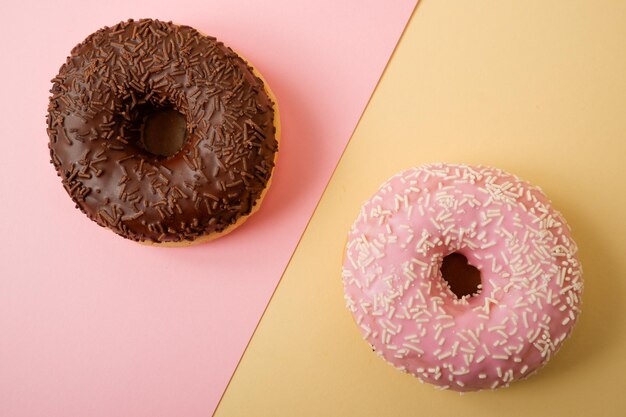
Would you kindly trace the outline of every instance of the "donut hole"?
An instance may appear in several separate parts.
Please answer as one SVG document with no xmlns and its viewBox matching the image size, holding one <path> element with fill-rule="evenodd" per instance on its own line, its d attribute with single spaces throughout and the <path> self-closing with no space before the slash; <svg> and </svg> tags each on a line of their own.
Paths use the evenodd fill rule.
<svg viewBox="0 0 626 417">
<path fill-rule="evenodd" d="M 167 107 L 159 108 L 148 106 L 148 109 L 143 109 L 144 114 L 140 130 L 140 139 L 141 143 L 147 152 L 162 157 L 169 157 L 178 153 L 183 147 L 187 140 L 187 129 L 185 117 L 179 112 L 172 108 Z"/>
<path fill-rule="evenodd" d="M 443 278 L 446 282 L 451 291 L 459 299 L 476 295 L 480 292 L 481 286 L 481 275 L 479 270 L 470 264 L 465 256 L 460 253 L 454 252 L 444 257 L 442 263 L 440 270 Z"/>
</svg>

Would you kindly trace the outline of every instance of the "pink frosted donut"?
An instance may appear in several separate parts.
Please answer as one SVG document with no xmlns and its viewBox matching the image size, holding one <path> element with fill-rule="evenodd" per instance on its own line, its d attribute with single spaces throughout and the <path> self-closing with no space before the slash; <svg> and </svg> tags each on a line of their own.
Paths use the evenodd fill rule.
<svg viewBox="0 0 626 417">
<path fill-rule="evenodd" d="M 507 386 L 514 381 L 525 378 L 541 367 L 556 353 L 570 333 L 579 315 L 583 284 L 581 267 L 577 257 L 577 249 L 564 218 L 554 208 L 540 189 L 506 172 L 489 167 L 445 164 L 432 164 L 404 171 L 392 177 L 363 206 L 349 234 L 342 274 L 347 305 L 364 337 L 378 354 L 395 367 L 443 389 L 470 391 Z M 475 293 L 457 297 L 440 272 L 444 258 L 454 253 L 463 255 L 480 273 L 480 284 Z"/>
</svg>

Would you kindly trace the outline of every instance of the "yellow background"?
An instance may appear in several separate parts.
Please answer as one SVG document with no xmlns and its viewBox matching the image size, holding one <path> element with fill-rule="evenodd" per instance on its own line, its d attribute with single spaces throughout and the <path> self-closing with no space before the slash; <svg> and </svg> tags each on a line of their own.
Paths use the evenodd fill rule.
<svg viewBox="0 0 626 417">
<path fill-rule="evenodd" d="M 626 302 L 626 197 L 626 1 L 461 1 L 425 0 L 419 5 L 315 213 L 215 415 L 220 416 L 504 416 L 626 416 Z M 367 348 L 343 303 L 340 270 L 346 234 L 361 205 L 385 179 L 401 169 L 433 161 L 477 163 L 498 166 L 541 186 L 570 222 L 584 268 L 583 313 L 574 332 L 561 351 L 538 375 L 503 390 L 462 395 L 438 391 L 392 369 Z"/>
</svg>

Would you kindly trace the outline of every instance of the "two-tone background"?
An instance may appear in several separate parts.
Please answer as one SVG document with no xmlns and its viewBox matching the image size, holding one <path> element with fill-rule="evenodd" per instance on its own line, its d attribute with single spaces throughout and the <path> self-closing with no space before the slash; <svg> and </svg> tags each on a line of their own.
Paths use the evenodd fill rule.
<svg viewBox="0 0 626 417">
<path fill-rule="evenodd" d="M 421 1 L 417 8 L 414 1 L 183 1 L 93 2 L 65 0 L 57 2 L 5 2 L 0 5 L 2 99 L 0 103 L 0 191 L 0 416 L 341 416 L 480 415 L 621 416 L 626 414 L 626 321 L 623 299 L 626 295 L 626 196 L 626 3 L 618 0 L 582 1 Z M 499 166 L 541 186 L 572 226 L 585 272 L 584 311 L 570 341 L 539 375 L 504 390 L 462 395 L 438 391 L 392 369 L 367 349 L 344 306 L 340 276 L 342 251 L 347 231 L 362 202 L 389 176 L 404 168 L 434 161 L 477 163 Z M 92 223 L 73 207 L 48 161 L 45 120 L 49 83 L 73 46 L 99 27 L 129 18 L 154 17 L 190 25 L 220 38 L 256 65 L 277 95 L 283 121 L 283 138 L 273 185 L 261 210 L 236 232 L 210 244 L 178 249 L 145 247 L 122 239 Z"/>
</svg>

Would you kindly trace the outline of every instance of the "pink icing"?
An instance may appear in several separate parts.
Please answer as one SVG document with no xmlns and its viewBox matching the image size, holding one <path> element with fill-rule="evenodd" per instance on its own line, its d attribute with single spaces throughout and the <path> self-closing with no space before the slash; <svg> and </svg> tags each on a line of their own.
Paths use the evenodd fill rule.
<svg viewBox="0 0 626 417">
<path fill-rule="evenodd" d="M 375 195 L 364 204 L 349 234 L 343 269 L 343 278 L 346 302 L 364 337 L 383 358 L 397 368 L 444 389 L 467 391 L 501 387 L 528 376 L 546 363 L 568 337 L 579 315 L 582 286 L 582 272 L 577 256 L 577 248 L 564 219 L 539 188 L 503 171 L 487 167 L 445 164 L 431 164 L 399 173 L 383 184 Z M 479 293 L 459 299 L 450 290 L 440 271 L 443 257 L 454 252 L 462 253 L 481 273 L 482 288 Z"/>
</svg>

